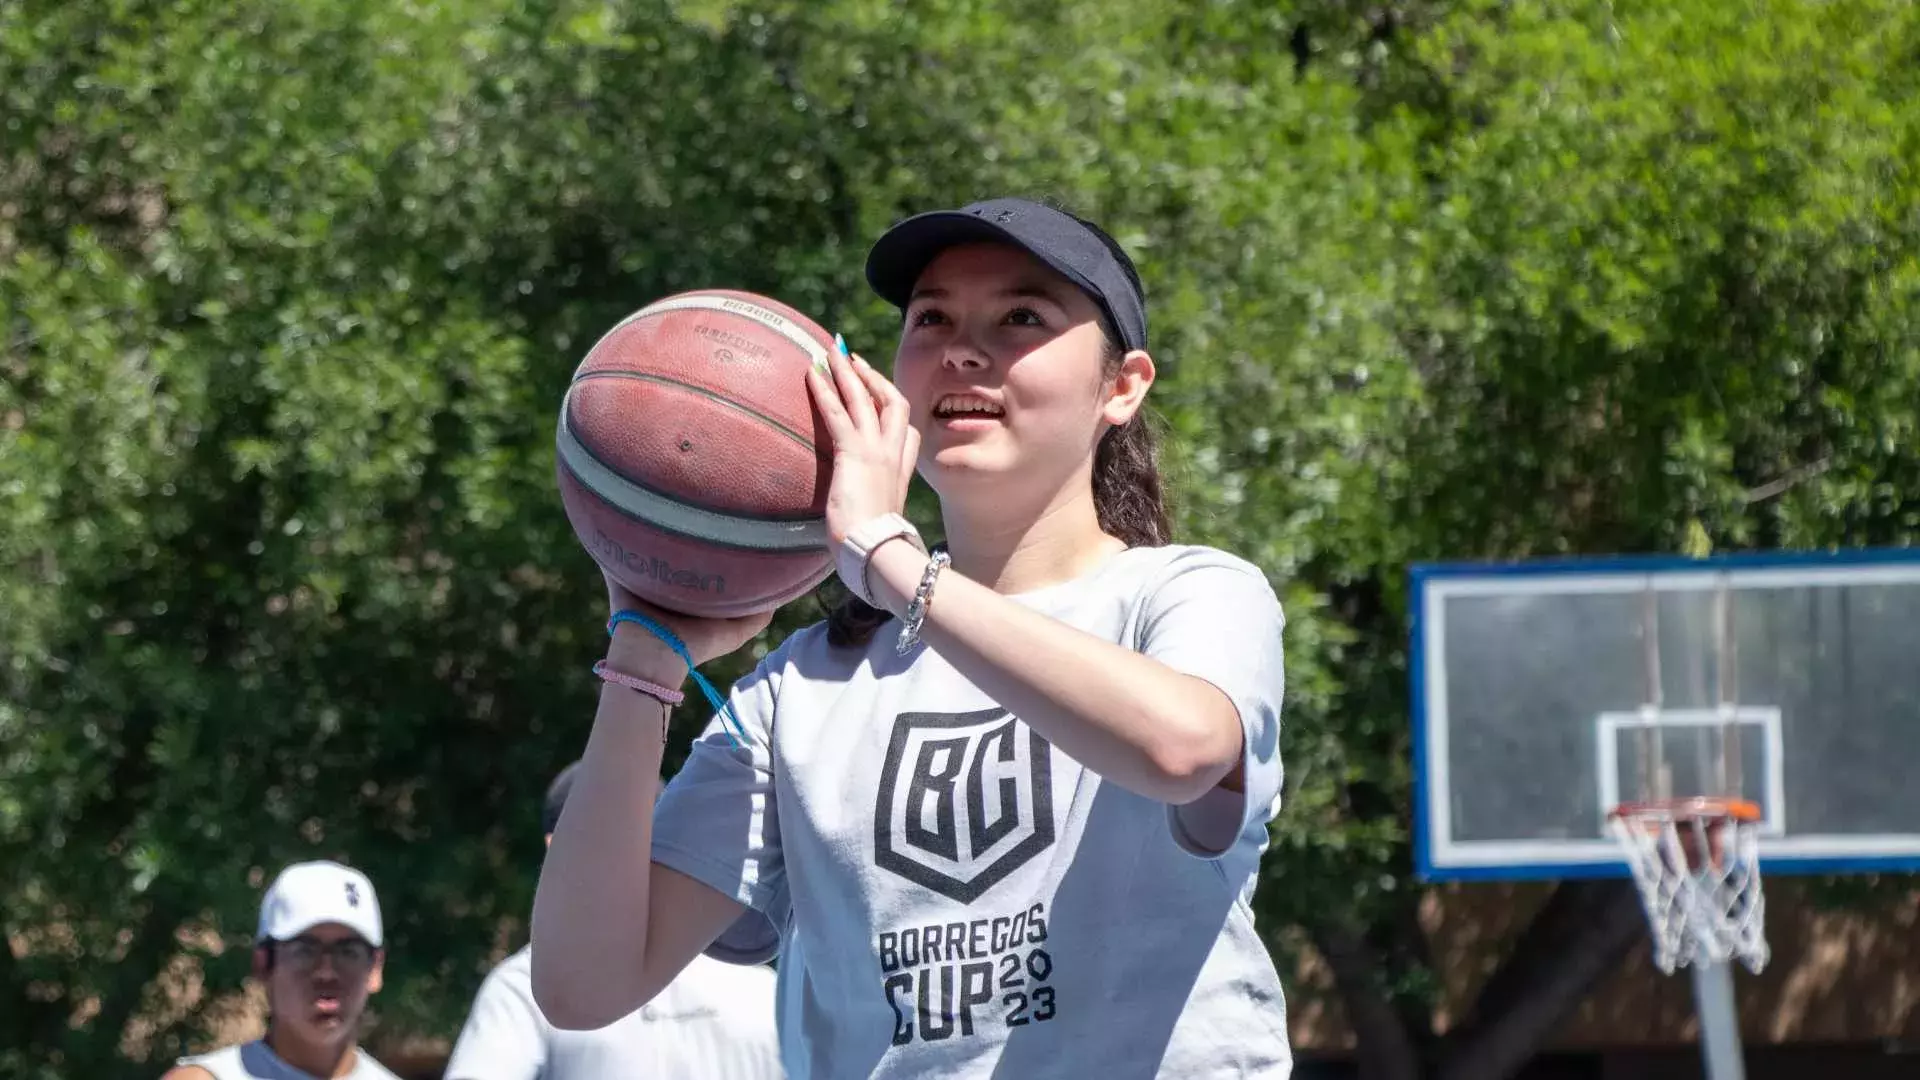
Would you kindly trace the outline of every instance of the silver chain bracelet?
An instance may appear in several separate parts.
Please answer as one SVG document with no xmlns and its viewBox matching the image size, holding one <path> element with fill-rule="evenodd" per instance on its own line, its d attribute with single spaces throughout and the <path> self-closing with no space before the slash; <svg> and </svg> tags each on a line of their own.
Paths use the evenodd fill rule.
<svg viewBox="0 0 1920 1080">
<path fill-rule="evenodd" d="M 897 654 L 906 655 L 919 641 L 919 635 L 928 610 L 931 592 L 942 569 L 950 563 L 951 559 L 944 546 L 938 546 L 931 556 L 906 612 L 896 646 Z"/>
</svg>

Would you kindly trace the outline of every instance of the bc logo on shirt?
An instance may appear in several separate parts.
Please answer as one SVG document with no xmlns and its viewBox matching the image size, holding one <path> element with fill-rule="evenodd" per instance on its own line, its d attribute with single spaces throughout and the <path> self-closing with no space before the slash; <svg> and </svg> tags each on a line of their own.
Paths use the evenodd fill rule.
<svg viewBox="0 0 1920 1080">
<path fill-rule="evenodd" d="M 969 904 L 1050 847 L 1055 840 L 1050 745 L 1002 708 L 966 713 L 904 713 L 897 716 L 880 779 L 875 811 L 876 861 L 880 867 L 960 904 Z M 971 1036 L 992 1017 L 1010 1028 L 1052 1020 L 1059 1008 L 1051 981 L 1055 966 L 1047 947 L 1047 905 L 1037 901 L 1010 913 L 982 913 L 971 919 L 880 931 L 875 943 L 885 994 L 894 1016 L 893 1046 Z"/>
<path fill-rule="evenodd" d="M 878 866 L 960 903 L 970 903 L 1051 845 L 1055 839 L 1049 745 L 1002 708 L 967 713 L 902 713 L 897 717 L 880 778 L 875 814 L 876 860 Z"/>
</svg>

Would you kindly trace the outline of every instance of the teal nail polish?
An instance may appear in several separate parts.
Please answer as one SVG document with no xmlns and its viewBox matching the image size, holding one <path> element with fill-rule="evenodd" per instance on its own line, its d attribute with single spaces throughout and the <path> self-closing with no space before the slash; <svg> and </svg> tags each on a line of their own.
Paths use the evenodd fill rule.
<svg viewBox="0 0 1920 1080">
<path fill-rule="evenodd" d="M 836 349 L 841 356 L 845 359 L 851 359 L 851 355 L 842 335 L 836 332 L 834 340 Z"/>
</svg>

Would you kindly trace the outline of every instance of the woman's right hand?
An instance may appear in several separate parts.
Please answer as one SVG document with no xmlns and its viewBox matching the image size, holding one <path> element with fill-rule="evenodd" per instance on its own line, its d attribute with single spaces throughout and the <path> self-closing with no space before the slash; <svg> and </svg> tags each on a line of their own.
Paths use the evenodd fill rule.
<svg viewBox="0 0 1920 1080">
<path fill-rule="evenodd" d="M 760 633 L 771 622 L 772 612 L 731 618 L 700 618 L 669 611 L 643 601 L 603 570 L 611 614 L 624 610 L 636 611 L 666 626 L 682 639 L 697 666 L 734 652 Z M 637 677 L 675 687 L 686 677 L 685 662 L 646 628 L 625 622 L 617 626 L 609 658 L 615 668 Z"/>
</svg>

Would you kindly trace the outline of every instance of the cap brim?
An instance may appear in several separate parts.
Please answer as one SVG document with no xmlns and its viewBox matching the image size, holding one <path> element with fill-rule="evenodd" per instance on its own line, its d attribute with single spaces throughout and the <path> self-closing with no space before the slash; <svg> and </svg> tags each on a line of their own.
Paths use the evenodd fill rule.
<svg viewBox="0 0 1920 1080">
<path fill-rule="evenodd" d="M 291 941 L 319 926 L 326 925 L 337 925 L 351 931 L 375 950 L 383 947 L 383 935 L 369 936 L 368 929 L 332 918 L 317 918 L 310 920 L 276 928 L 276 933 L 266 934 L 256 932 L 255 945 L 264 945 L 268 943 L 281 944 Z"/>
<path fill-rule="evenodd" d="M 985 242 L 1004 243 L 1017 247 L 1083 287 L 1080 274 L 1033 249 L 1016 235 L 1001 226 L 974 215 L 957 211 L 934 211 L 908 218 L 887 231 L 870 250 L 866 266 L 867 281 L 876 294 L 901 309 L 908 307 L 914 285 L 927 267 L 945 250 L 963 244 Z"/>
</svg>

